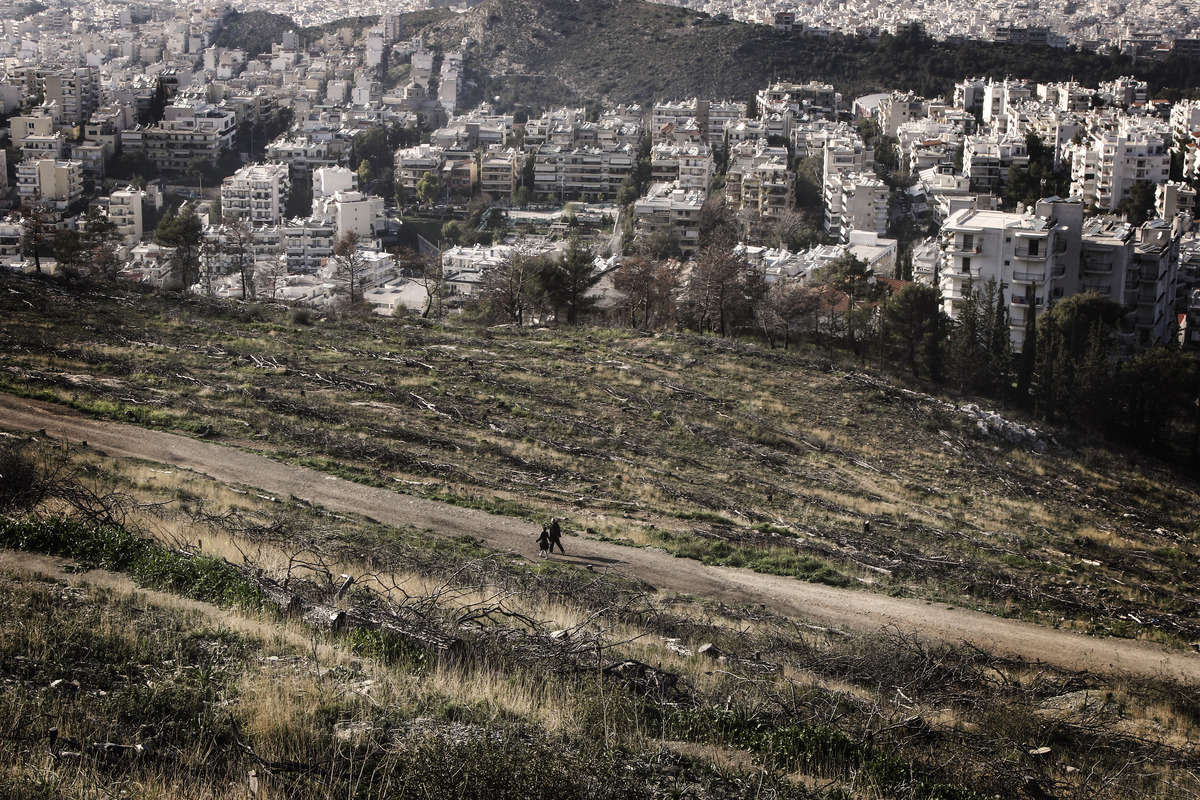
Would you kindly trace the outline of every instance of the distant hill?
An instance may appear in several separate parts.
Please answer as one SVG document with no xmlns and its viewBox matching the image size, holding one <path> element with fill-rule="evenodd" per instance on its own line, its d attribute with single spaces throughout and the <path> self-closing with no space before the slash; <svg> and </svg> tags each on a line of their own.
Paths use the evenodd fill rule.
<svg viewBox="0 0 1200 800">
<path fill-rule="evenodd" d="M 648 103 L 667 98 L 701 97 L 746 100 L 772 80 L 831 82 L 847 99 L 877 91 L 912 90 L 927 97 L 946 96 L 964 76 L 1019 77 L 1040 81 L 1075 79 L 1087 86 L 1128 74 L 1147 80 L 1156 97 L 1200 96 L 1200 62 L 1175 57 L 1157 64 L 1137 63 L 1125 56 L 976 42 L 953 44 L 932 40 L 913 27 L 879 37 L 877 43 L 860 36 L 835 35 L 823 37 L 784 33 L 769 26 L 719 20 L 703 13 L 639 0 L 486 0 L 462 15 L 438 9 L 404 15 L 409 34 L 422 36 L 432 48 L 465 51 L 466 65 L 481 97 L 500 97 L 502 107 L 517 104 L 536 107 L 566 103 Z M 288 16 L 256 11 L 230 14 L 215 39 L 217 45 L 244 49 L 252 57 L 267 51 L 292 29 L 311 42 L 330 30 L 349 27 L 359 33 L 378 18 L 352 17 L 315 28 L 299 28 Z"/>
<path fill-rule="evenodd" d="M 956 45 L 933 41 L 912 27 L 873 43 L 863 37 L 835 35 L 827 38 L 783 33 L 769 26 L 720 21 L 694 11 L 636 0 L 486 0 L 465 14 L 407 19 L 411 31 L 423 35 L 429 44 L 453 50 L 465 46 L 467 61 L 484 75 L 488 95 L 506 95 L 536 105 L 543 95 L 547 102 L 574 97 L 577 101 L 640 102 L 696 96 L 745 100 L 772 79 L 831 82 L 848 98 L 880 90 L 911 89 L 927 96 L 945 95 L 965 76 L 1020 76 L 1042 81 L 1073 79 L 1089 84 L 1128 74 L 1144 75 L 1155 90 L 1173 90 L 1176 95 L 1200 81 L 1200 64 L 1182 61 L 1137 69 L 1128 57 L 974 42 Z"/>
</svg>

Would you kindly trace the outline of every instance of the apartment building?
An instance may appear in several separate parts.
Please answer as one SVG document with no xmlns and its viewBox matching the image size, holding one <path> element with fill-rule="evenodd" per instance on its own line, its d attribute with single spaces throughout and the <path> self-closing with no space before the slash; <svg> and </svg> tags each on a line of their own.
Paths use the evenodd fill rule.
<svg viewBox="0 0 1200 800">
<path fill-rule="evenodd" d="M 396 151 L 395 158 L 395 180 L 403 185 L 406 191 L 415 191 L 416 185 L 427 171 L 440 176 L 444 164 L 446 159 L 442 148 L 427 144 L 422 144 L 411 148 L 402 148 Z"/>
<path fill-rule="evenodd" d="M 1078 264 L 1083 206 L 1075 204 L 1038 204 L 1038 213 L 1019 214 L 996 211 L 959 210 L 949 216 L 942 229 L 944 255 L 940 278 L 940 288 L 943 311 L 953 319 L 957 319 L 971 293 L 994 280 L 1001 289 L 1009 318 L 1010 338 L 1014 349 L 1021 350 L 1030 320 L 1045 310 L 1048 296 L 1061 297 L 1078 292 L 1075 274 L 1068 276 L 1068 264 Z"/>
<path fill-rule="evenodd" d="M 1029 164 L 1028 150 L 1024 136 L 1012 135 L 994 136 L 967 136 L 964 142 L 963 174 L 968 180 L 970 190 L 974 192 L 1000 194 L 1008 180 L 1010 170 L 1014 167 L 1027 168 Z"/>
<path fill-rule="evenodd" d="M 99 69 L 94 67 L 75 67 L 47 71 L 42 74 L 40 82 L 44 95 L 44 103 L 58 107 L 61 124 L 72 127 L 84 124 L 99 105 L 101 83 Z"/>
<path fill-rule="evenodd" d="M 244 220 L 254 226 L 279 224 L 289 195 L 291 183 L 288 165 L 280 163 L 246 165 L 224 180 L 221 186 L 221 205 L 223 215 Z"/>
<path fill-rule="evenodd" d="M 83 196 L 83 166 L 81 162 L 73 160 L 60 160 L 53 158 L 39 158 L 20 162 L 16 168 L 17 189 L 22 202 L 44 201 L 53 203 L 60 211 Z"/>
<path fill-rule="evenodd" d="M 903 93 L 895 91 L 881 99 L 879 106 L 879 123 L 881 131 L 886 135 L 894 137 L 898 135 L 899 128 L 906 123 L 921 119 L 925 116 L 926 101 L 912 92 Z"/>
<path fill-rule="evenodd" d="M 311 217 L 283 220 L 278 228 L 289 272 L 314 273 L 333 255 L 333 249 L 336 233 L 336 225 L 334 220 L 329 216 Z"/>
<path fill-rule="evenodd" d="M 778 219 L 795 208 L 795 174 L 791 171 L 786 148 L 767 146 L 765 139 L 754 143 L 743 143 L 731 149 L 731 156 L 726 175 L 726 203 L 732 210 L 749 209 L 766 218 Z"/>
<path fill-rule="evenodd" d="M 194 159 L 215 161 L 223 150 L 230 148 L 236 128 L 236 118 L 233 111 L 200 101 L 194 101 L 182 105 L 168 106 L 163 122 L 150 126 L 140 126 L 122 131 L 122 143 L 125 151 L 142 151 L 159 170 L 169 174 L 180 175 L 185 173 Z"/>
<path fill-rule="evenodd" d="M 482 193 L 504 203 L 511 202 L 519 181 L 524 161 L 522 154 L 514 149 L 492 149 L 483 155 L 480 165 L 480 189 Z"/>
<path fill-rule="evenodd" d="M 651 152 L 651 181 L 659 183 L 678 183 L 682 188 L 699 190 L 706 195 L 715 172 L 715 164 L 711 149 L 706 142 L 697 140 L 687 141 L 692 137 L 680 136 L 676 142 L 660 142 L 654 145 Z"/>
<path fill-rule="evenodd" d="M 1129 125 L 1122 125 L 1118 131 L 1099 130 L 1080 143 L 1067 146 L 1072 170 L 1071 194 L 1079 196 L 1098 210 L 1111 212 L 1116 210 L 1133 185 L 1141 180 L 1157 185 L 1169 180 L 1170 155 L 1164 138 L 1148 130 L 1140 130 Z"/>
<path fill-rule="evenodd" d="M 1200 140 L 1200 101 L 1194 100 L 1181 100 L 1172 106 L 1170 117 L 1171 134 L 1174 142 L 1178 143 L 1193 140 Z"/>
<path fill-rule="evenodd" d="M 137 189 L 131 186 L 113 191 L 108 198 L 107 216 L 116 226 L 117 231 L 124 245 L 134 245 L 141 241 L 144 235 L 143 222 L 143 203 L 147 196 L 146 191 Z"/>
<path fill-rule="evenodd" d="M 756 102 L 761 113 L 782 113 L 790 109 L 797 117 L 815 118 L 820 117 L 834 119 L 840 109 L 841 95 L 835 91 L 832 85 L 812 81 L 805 84 L 778 82 L 770 85 L 756 95 Z"/>
<path fill-rule="evenodd" d="M 886 235 L 890 202 L 890 191 L 887 185 L 872 173 L 854 172 L 832 173 L 824 183 L 825 230 L 843 243 L 848 242 L 853 231 L 865 231 Z"/>
<path fill-rule="evenodd" d="M 747 116 L 747 104 L 728 101 L 712 101 L 693 98 L 690 100 L 665 102 L 653 105 L 651 129 L 658 138 L 661 131 L 671 128 L 664 138 L 669 138 L 674 130 L 695 125 L 711 148 L 719 148 L 723 146 L 727 127 L 736 124 Z"/>
<path fill-rule="evenodd" d="M 1155 212 L 1158 217 L 1164 219 L 1173 219 L 1179 214 L 1186 214 L 1194 220 L 1197 209 L 1197 190 L 1187 183 L 1170 181 L 1156 186 L 1155 203 Z"/>
<path fill-rule="evenodd" d="M 1181 214 L 1169 222 L 1158 218 L 1137 228 L 1112 217 L 1083 220 L 1083 204 L 1078 201 L 1044 200 L 1023 214 L 965 209 L 952 213 L 941 231 L 944 251 L 940 283 L 944 311 L 956 319 L 969 292 L 994 279 L 1003 292 L 1009 319 L 1012 344 L 1020 350 L 1029 321 L 1057 300 L 1083 292 L 1095 292 L 1123 306 L 1140 339 L 1160 343 L 1169 338 L 1174 317 L 1181 238 L 1191 221 Z"/>
<path fill-rule="evenodd" d="M 707 195 L 700 190 L 687 188 L 674 183 L 653 183 L 645 196 L 634 203 L 635 243 L 640 246 L 658 236 L 669 234 L 674 236 L 685 256 L 693 255 L 699 247 L 699 233 L 700 213 Z"/>
<path fill-rule="evenodd" d="M 561 198 L 587 195 L 613 199 L 622 182 L 636 168 L 637 152 L 635 148 L 627 144 L 611 150 L 584 148 L 572 148 L 561 145 L 543 145 L 534 154 L 534 190 L 540 193 Z"/>
<path fill-rule="evenodd" d="M 282 136 L 268 144 L 265 155 L 268 161 L 288 164 L 293 180 L 312 175 L 314 170 L 323 167 L 341 164 L 348 149 L 345 142 L 329 136 L 319 138 L 310 133 L 295 133 Z"/>
</svg>

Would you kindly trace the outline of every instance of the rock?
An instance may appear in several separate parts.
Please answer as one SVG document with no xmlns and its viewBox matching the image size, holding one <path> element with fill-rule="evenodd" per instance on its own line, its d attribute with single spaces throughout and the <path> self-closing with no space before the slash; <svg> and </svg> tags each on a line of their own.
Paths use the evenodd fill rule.
<svg viewBox="0 0 1200 800">
<path fill-rule="evenodd" d="M 697 654 L 714 660 L 718 660 L 724 657 L 724 653 L 712 643 L 705 643 L 697 650 Z"/>
</svg>

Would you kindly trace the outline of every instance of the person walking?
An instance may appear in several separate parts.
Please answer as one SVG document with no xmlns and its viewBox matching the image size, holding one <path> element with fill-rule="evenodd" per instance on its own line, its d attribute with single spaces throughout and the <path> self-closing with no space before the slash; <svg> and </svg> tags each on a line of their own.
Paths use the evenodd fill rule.
<svg viewBox="0 0 1200 800">
<path fill-rule="evenodd" d="M 547 558 L 551 547 L 551 540 L 546 526 L 543 526 L 537 540 L 539 548 L 539 556 L 542 558 Z"/>
<path fill-rule="evenodd" d="M 557 546 L 561 554 L 566 555 L 561 542 L 561 529 L 558 518 L 553 518 L 550 524 L 548 531 L 549 550 L 552 553 L 555 546 Z"/>
</svg>

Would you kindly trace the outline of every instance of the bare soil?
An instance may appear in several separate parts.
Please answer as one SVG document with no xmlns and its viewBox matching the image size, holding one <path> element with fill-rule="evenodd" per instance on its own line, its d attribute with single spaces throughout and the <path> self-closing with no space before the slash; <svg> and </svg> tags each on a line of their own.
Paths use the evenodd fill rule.
<svg viewBox="0 0 1200 800">
<path fill-rule="evenodd" d="M 585 534 L 565 537 L 566 554 L 555 559 L 593 569 L 608 570 L 643 581 L 662 592 L 685 594 L 736 605 L 759 605 L 789 617 L 821 625 L 869 631 L 891 626 L 935 640 L 969 643 L 988 650 L 1066 669 L 1193 681 L 1200 680 L 1200 656 L 1134 640 L 1094 637 L 914 599 L 897 598 L 766 575 L 742 569 L 709 566 L 670 555 L 658 549 L 620 546 Z M 499 516 L 354 483 L 308 469 L 279 463 L 265 456 L 219 444 L 113 422 L 90 419 L 59 407 L 0 393 L 0 427 L 45 432 L 48 437 L 74 447 L 85 443 L 114 457 L 140 458 L 198 472 L 221 482 L 252 487 L 283 500 L 292 496 L 337 512 L 362 514 L 384 524 L 411 525 L 444 536 L 467 535 L 479 537 L 491 547 L 535 558 L 537 526 L 525 520 Z"/>
</svg>

